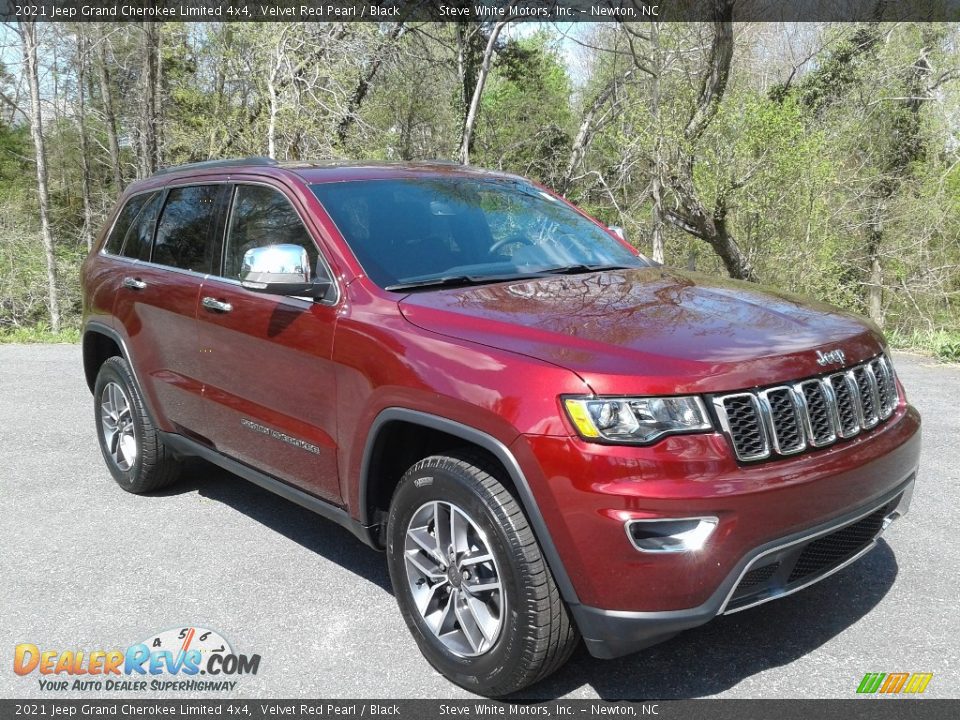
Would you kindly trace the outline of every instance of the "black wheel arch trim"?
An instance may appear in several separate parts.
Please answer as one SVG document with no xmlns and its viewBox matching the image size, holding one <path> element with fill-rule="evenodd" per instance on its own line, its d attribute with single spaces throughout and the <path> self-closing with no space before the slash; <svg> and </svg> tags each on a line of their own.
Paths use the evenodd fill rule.
<svg viewBox="0 0 960 720">
<path fill-rule="evenodd" d="M 383 410 L 378 414 L 369 428 L 362 458 L 360 474 L 358 515 L 362 526 L 369 527 L 374 524 L 369 512 L 368 491 L 371 459 L 376 440 L 384 425 L 390 422 L 401 421 L 446 433 L 475 445 L 489 452 L 503 465 L 519 495 L 519 499 L 541 548 L 557 586 L 565 602 L 571 606 L 579 604 L 578 597 L 527 480 L 515 457 L 506 445 L 489 434 L 448 418 L 402 407 L 391 407 Z"/>
<path fill-rule="evenodd" d="M 83 329 L 82 337 L 84 338 L 91 333 L 97 333 L 105 336 L 115 342 L 119 348 L 122 356 L 126 361 L 137 384 L 142 399 L 152 419 L 157 417 L 153 410 L 149 399 L 143 391 L 143 385 L 140 381 L 136 366 L 133 360 L 126 342 L 122 335 L 114 328 L 101 322 L 92 320 L 86 322 Z"/>
</svg>

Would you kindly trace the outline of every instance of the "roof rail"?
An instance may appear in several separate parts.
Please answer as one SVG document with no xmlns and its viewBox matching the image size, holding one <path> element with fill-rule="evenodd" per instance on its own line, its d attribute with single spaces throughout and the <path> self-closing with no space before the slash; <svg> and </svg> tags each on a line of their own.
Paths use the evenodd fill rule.
<svg viewBox="0 0 960 720">
<path fill-rule="evenodd" d="M 177 165 L 164 168 L 155 171 L 154 176 L 163 175 L 184 170 L 199 170 L 223 168 L 242 166 L 274 166 L 279 165 L 277 161 L 268 157 L 248 157 L 246 158 L 234 158 L 217 160 L 213 160 Z"/>
</svg>

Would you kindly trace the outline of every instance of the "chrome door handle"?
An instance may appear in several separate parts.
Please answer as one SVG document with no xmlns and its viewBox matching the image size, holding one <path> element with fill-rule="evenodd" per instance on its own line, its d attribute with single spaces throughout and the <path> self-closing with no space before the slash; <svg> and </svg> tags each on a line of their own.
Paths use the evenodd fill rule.
<svg viewBox="0 0 960 720">
<path fill-rule="evenodd" d="M 207 296 L 202 298 L 202 305 L 209 310 L 224 313 L 232 312 L 232 306 L 230 303 L 218 300 L 212 297 Z"/>
<path fill-rule="evenodd" d="M 138 278 L 130 277 L 124 277 L 122 283 L 123 287 L 136 290 L 142 290 L 147 287 L 147 283 L 143 281 Z"/>
</svg>

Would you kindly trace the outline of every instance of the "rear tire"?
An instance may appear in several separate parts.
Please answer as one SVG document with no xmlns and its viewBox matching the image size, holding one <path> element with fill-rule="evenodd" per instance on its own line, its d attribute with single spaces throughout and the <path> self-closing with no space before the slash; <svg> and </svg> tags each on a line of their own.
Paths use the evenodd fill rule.
<svg viewBox="0 0 960 720">
<path fill-rule="evenodd" d="M 391 503 L 387 531 L 388 565 L 396 597 L 406 623 L 427 660 L 438 671 L 459 686 L 482 695 L 500 698 L 541 680 L 564 664 L 578 643 L 579 636 L 521 507 L 482 457 L 468 452 L 425 458 L 409 469 L 399 484 Z"/>
<path fill-rule="evenodd" d="M 149 492 L 168 486 L 178 479 L 182 464 L 164 444 L 146 409 L 139 389 L 126 360 L 116 355 L 105 360 L 98 373 L 94 390 L 95 418 L 100 448 L 106 463 L 116 482 L 126 491 L 137 494 Z"/>
</svg>

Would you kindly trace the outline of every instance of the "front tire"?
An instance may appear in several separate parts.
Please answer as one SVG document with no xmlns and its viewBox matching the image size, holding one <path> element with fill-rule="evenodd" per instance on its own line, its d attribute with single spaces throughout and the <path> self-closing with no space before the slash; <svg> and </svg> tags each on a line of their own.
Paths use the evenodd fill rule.
<svg viewBox="0 0 960 720">
<path fill-rule="evenodd" d="M 115 481 L 126 491 L 137 494 L 149 492 L 168 486 L 178 479 L 183 464 L 165 446 L 144 405 L 142 396 L 128 364 L 123 358 L 116 356 L 107 359 L 100 368 L 94 388 L 95 418 L 100 448 L 106 463 Z"/>
<path fill-rule="evenodd" d="M 578 635 L 520 505 L 483 459 L 466 452 L 448 456 L 431 456 L 407 470 L 395 492 L 388 519 L 388 564 L 395 595 L 407 625 L 427 660 L 444 676 L 464 688 L 484 696 L 502 697 L 543 679 L 566 662 L 578 641 Z"/>
</svg>

